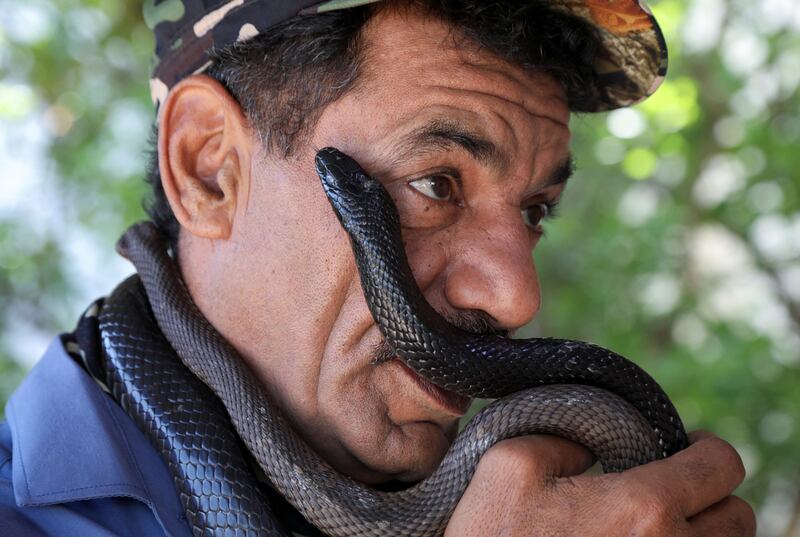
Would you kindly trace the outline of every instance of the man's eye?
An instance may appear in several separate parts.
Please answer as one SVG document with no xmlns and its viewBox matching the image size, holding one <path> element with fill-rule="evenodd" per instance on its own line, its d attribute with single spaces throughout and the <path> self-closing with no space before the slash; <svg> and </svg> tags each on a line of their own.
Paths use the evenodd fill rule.
<svg viewBox="0 0 800 537">
<path fill-rule="evenodd" d="M 541 223 L 551 212 L 550 206 L 546 203 L 539 203 L 530 206 L 522 210 L 522 214 L 525 224 L 532 228 L 537 228 Z"/>
<path fill-rule="evenodd" d="M 449 201 L 453 196 L 453 188 L 451 180 L 445 176 L 437 175 L 414 180 L 409 183 L 412 187 L 424 195 L 439 201 Z"/>
</svg>

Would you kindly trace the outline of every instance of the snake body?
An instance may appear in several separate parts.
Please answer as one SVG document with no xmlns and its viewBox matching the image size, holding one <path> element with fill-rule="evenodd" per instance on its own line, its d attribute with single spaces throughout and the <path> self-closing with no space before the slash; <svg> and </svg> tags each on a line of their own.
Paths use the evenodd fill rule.
<svg viewBox="0 0 800 537">
<path fill-rule="evenodd" d="M 331 147 L 317 153 L 316 166 L 326 194 L 351 241 L 365 296 L 375 321 L 398 356 L 412 369 L 441 387 L 469 396 L 501 398 L 483 409 L 460 434 L 436 471 L 423 481 L 401 492 L 378 492 L 336 472 L 297 436 L 228 342 L 209 323 L 194 304 L 154 225 L 136 224 L 121 238 L 117 249 L 136 266 L 160 330 L 185 366 L 185 375 L 197 377 L 213 391 L 228 413 L 232 426 L 273 486 L 324 533 L 334 536 L 441 536 L 483 453 L 499 440 L 524 434 L 549 433 L 564 436 L 590 447 L 606 471 L 619 471 L 675 453 L 687 445 L 685 430 L 671 402 L 654 380 L 636 365 L 609 350 L 582 342 L 548 339 L 515 340 L 466 332 L 449 324 L 427 303 L 415 283 L 401 244 L 399 218 L 389 195 L 350 158 Z M 176 412 L 169 427 L 148 428 L 153 419 L 140 419 L 142 426 L 168 459 L 184 503 L 200 514 L 191 521 L 196 535 L 228 535 L 227 530 L 245 528 L 248 535 L 281 535 L 279 527 L 225 524 L 203 513 L 204 503 L 191 500 L 197 493 L 173 445 L 185 443 L 196 431 Z M 136 387 L 137 398 L 152 398 L 169 408 L 171 395 L 144 385 Z M 109 366 L 117 376 L 127 365 L 120 360 Z M 163 435 L 175 434 L 178 440 L 163 442 Z M 148 333 L 135 336 L 147 342 L 154 336 Z M 142 412 L 135 404 L 128 413 Z"/>
</svg>

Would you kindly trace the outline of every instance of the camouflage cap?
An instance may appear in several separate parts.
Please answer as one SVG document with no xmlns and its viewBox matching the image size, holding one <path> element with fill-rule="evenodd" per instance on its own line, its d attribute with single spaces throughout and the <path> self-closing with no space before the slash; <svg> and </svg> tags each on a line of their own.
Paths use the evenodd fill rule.
<svg viewBox="0 0 800 537">
<path fill-rule="evenodd" d="M 220 48 L 233 43 L 245 41 L 294 16 L 315 14 L 377 2 L 381 0 L 214 0 L 144 0 L 144 20 L 155 33 L 156 45 L 153 74 L 150 82 L 151 96 L 157 109 L 174 85 L 184 77 L 203 72 L 211 63 L 207 51 L 214 47 Z M 603 91 L 595 111 L 611 110 L 637 103 L 654 93 L 664 79 L 667 68 L 667 48 L 659 26 L 643 0 L 551 0 L 553 8 L 578 16 L 594 25 L 600 36 L 602 48 L 595 66 Z"/>
</svg>

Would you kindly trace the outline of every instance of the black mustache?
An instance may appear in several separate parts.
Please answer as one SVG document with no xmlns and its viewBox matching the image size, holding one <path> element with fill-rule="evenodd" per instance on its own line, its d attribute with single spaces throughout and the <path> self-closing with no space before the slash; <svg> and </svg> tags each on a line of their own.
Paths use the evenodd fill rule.
<svg viewBox="0 0 800 537">
<path fill-rule="evenodd" d="M 441 314 L 449 323 L 466 332 L 478 335 L 483 335 L 507 338 L 511 338 L 511 331 L 497 328 L 495 319 L 483 310 L 459 310 L 459 311 L 449 312 Z M 398 353 L 384 337 L 376 346 L 373 352 L 372 364 L 376 365 L 387 362 L 395 357 Z"/>
</svg>

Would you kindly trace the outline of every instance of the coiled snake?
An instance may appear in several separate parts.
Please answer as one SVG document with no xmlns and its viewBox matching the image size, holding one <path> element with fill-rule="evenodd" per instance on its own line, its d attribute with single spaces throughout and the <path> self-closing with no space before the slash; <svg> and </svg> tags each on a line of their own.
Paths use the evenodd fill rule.
<svg viewBox="0 0 800 537">
<path fill-rule="evenodd" d="M 352 244 L 364 293 L 372 315 L 393 349 L 410 368 L 443 388 L 475 397 L 500 398 L 480 412 L 458 437 L 437 470 L 430 477 L 406 490 L 390 493 L 373 490 L 335 472 L 292 431 L 230 345 L 207 322 L 192 301 L 153 226 L 145 223 L 132 227 L 119 242 L 118 249 L 136 265 L 160 330 L 188 369 L 210 387 L 223 404 L 238 435 L 274 487 L 325 534 L 336 536 L 441 536 L 483 453 L 497 441 L 522 434 L 549 433 L 571 438 L 592 450 L 606 471 L 619 471 L 673 454 L 687 445 L 686 433 L 674 407 L 657 383 L 637 365 L 610 351 L 584 342 L 549 339 L 514 340 L 465 332 L 447 323 L 425 300 L 416 285 L 404 253 L 397 210 L 381 184 L 368 176 L 355 161 L 331 147 L 318 152 L 315 163 L 325 191 Z M 188 474 L 174 448 L 164 455 L 169 462 L 196 535 L 235 535 L 218 528 L 239 527 L 236 520 L 227 526 L 201 513 L 208 500 L 193 501 Z M 164 430 L 174 431 L 185 447 L 190 423 L 157 423 L 139 416 L 140 428 L 156 427 L 148 433 L 156 445 L 165 446 Z M 140 386 L 126 396 L 126 410 L 136 418 L 138 400 L 147 396 L 147 386 Z M 280 534 L 268 524 L 241 523 L 249 535 Z M 108 366 L 116 384 L 124 384 L 124 363 Z M 159 418 L 181 416 L 177 413 L 161 412 Z"/>
</svg>

